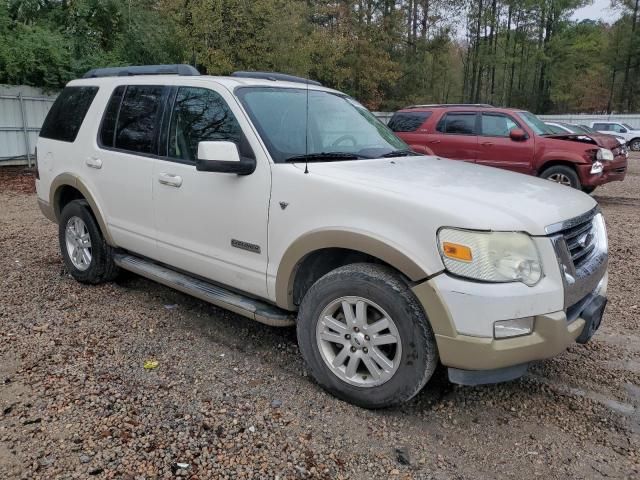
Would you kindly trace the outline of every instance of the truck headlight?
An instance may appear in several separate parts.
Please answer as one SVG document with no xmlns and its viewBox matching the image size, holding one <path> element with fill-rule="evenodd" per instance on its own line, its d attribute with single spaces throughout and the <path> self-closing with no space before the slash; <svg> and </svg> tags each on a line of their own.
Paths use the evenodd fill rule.
<svg viewBox="0 0 640 480">
<path fill-rule="evenodd" d="M 535 285 L 543 276 L 542 264 L 535 245 L 531 237 L 525 233 L 513 232 L 485 232 L 465 230 L 450 228 L 442 228 L 438 234 L 438 242 L 442 259 L 446 268 L 450 273 L 471 279 L 488 282 L 521 282 L 529 286 Z"/>
<path fill-rule="evenodd" d="M 608 149 L 603 148 L 599 148 L 597 152 L 596 153 L 596 159 L 602 161 L 610 161 L 614 160 L 614 155 L 612 151 Z"/>
</svg>

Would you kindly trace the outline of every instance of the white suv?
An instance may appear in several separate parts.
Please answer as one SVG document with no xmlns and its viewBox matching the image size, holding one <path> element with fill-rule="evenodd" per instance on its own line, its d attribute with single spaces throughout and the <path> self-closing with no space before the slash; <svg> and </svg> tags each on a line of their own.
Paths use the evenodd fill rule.
<svg viewBox="0 0 640 480">
<path fill-rule="evenodd" d="M 631 151 L 640 151 L 640 130 L 636 129 L 625 123 L 610 121 L 599 121 L 590 123 L 591 128 L 601 133 L 614 135 L 623 137 Z"/>
<path fill-rule="evenodd" d="M 94 284 L 113 279 L 121 267 L 273 327 L 296 325 L 300 349 L 316 382 L 339 397 L 371 409 L 409 400 L 427 383 L 439 361 L 449 368 L 449 379 L 460 384 L 490 383 L 514 379 L 526 372 L 528 363 L 562 353 L 571 342 L 587 342 L 599 326 L 606 303 L 608 244 L 603 217 L 592 197 L 554 183 L 498 169 L 414 154 L 383 124 L 351 97 L 304 79 L 271 73 L 238 73 L 228 77 L 201 76 L 188 65 L 97 69 L 70 83 L 59 96 L 45 121 L 38 143 L 38 201 L 44 214 L 59 225 L 59 241 L 66 268 L 77 281 Z"/>
</svg>

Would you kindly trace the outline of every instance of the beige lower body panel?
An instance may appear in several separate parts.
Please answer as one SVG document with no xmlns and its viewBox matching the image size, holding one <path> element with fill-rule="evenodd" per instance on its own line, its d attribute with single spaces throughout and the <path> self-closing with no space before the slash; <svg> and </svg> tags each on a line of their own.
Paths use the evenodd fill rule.
<svg viewBox="0 0 640 480">
<path fill-rule="evenodd" d="M 512 366 L 552 357 L 565 351 L 569 345 L 573 344 L 584 328 L 585 322 L 581 317 L 568 324 L 564 311 L 535 316 L 534 331 L 530 335 L 496 340 L 488 337 L 476 337 L 458 334 L 449 311 L 431 282 L 427 281 L 414 287 L 413 291 L 421 302 L 434 331 L 441 361 L 445 366 L 467 370 L 490 370 Z"/>
</svg>

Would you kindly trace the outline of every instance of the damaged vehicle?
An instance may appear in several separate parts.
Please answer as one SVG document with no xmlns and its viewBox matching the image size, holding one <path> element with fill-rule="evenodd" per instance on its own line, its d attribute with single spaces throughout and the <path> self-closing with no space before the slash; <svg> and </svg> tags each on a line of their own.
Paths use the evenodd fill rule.
<svg viewBox="0 0 640 480">
<path fill-rule="evenodd" d="M 416 152 L 506 169 L 543 178 L 590 193 L 598 186 L 613 181 L 623 181 L 627 169 L 627 151 L 615 138 L 602 135 L 559 133 L 530 112 L 514 109 L 495 108 L 489 105 L 417 105 L 395 112 L 388 126 Z"/>
<path fill-rule="evenodd" d="M 69 83 L 50 110 L 37 141 L 37 200 L 44 215 L 58 224 L 58 239 L 66 271 L 79 282 L 92 285 L 112 281 L 121 269 L 130 271 L 266 325 L 296 328 L 299 348 L 312 377 L 333 395 L 363 407 L 378 408 L 407 402 L 425 386 L 440 363 L 447 367 L 450 381 L 470 385 L 512 380 L 526 373 L 530 363 L 560 354 L 571 344 L 588 342 L 600 325 L 607 301 L 608 246 L 604 219 L 594 199 L 584 193 L 533 177 L 411 152 L 408 146 L 352 97 L 305 79 L 275 73 L 239 72 L 227 77 L 202 76 L 191 66 L 179 65 L 96 69 Z M 597 148 L 584 142 L 538 137 L 529 129 L 514 143 L 542 138 L 554 143 Z M 291 365 L 303 379 L 301 364 Z"/>
</svg>

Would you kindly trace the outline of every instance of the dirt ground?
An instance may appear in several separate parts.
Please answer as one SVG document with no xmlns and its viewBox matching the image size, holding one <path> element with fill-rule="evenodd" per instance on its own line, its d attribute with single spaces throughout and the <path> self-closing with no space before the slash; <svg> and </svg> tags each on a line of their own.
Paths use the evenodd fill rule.
<svg viewBox="0 0 640 480">
<path fill-rule="evenodd" d="M 442 368 L 417 398 L 399 409 L 366 411 L 333 398 L 315 385 L 306 373 L 296 345 L 294 330 L 266 327 L 128 273 L 114 283 L 95 287 L 78 284 L 64 270 L 59 253 L 56 226 L 39 214 L 29 174 L 0 168 L 0 479 L 107 478 L 140 479 L 183 477 L 194 478 L 385 478 L 452 479 L 505 478 L 640 478 L 640 281 L 640 159 L 633 159 L 626 181 L 601 187 L 594 193 L 606 214 L 610 243 L 610 303 L 601 329 L 589 345 L 575 345 L 559 357 L 534 365 L 525 378 L 506 384 L 473 388 L 450 385 Z M 147 359 L 159 362 L 154 370 L 142 368 Z"/>
</svg>

